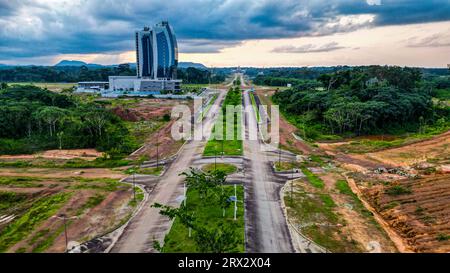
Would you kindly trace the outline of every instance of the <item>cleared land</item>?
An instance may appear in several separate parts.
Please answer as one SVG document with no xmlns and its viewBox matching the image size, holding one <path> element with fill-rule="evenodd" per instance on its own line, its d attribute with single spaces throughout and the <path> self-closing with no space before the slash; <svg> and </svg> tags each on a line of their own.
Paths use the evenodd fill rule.
<svg viewBox="0 0 450 273">
<path fill-rule="evenodd" d="M 347 176 L 355 182 L 355 190 L 359 191 L 361 196 L 385 224 L 383 225 L 390 234 L 393 241 L 400 246 L 402 251 L 425 252 L 450 252 L 449 234 L 450 234 L 448 203 L 450 196 L 450 182 L 449 168 L 450 164 L 449 131 L 430 139 L 417 142 L 411 144 L 389 149 L 384 149 L 374 152 L 343 155 L 339 147 L 346 144 L 339 143 L 333 144 L 320 144 L 320 147 L 340 161 L 342 167 L 348 170 Z"/>
<path fill-rule="evenodd" d="M 17 82 L 13 83 L 8 83 L 8 85 L 33 85 L 41 88 L 45 88 L 51 91 L 58 92 L 59 92 L 65 89 L 72 88 L 78 85 L 76 84 L 78 83 L 42 83 L 24 82 Z"/>
<path fill-rule="evenodd" d="M 344 177 L 340 175 L 338 169 L 324 170 L 319 163 L 303 164 L 301 168 L 306 177 L 287 184 L 284 199 L 287 209 L 289 221 L 294 224 L 301 233 L 329 251 L 334 252 L 396 252 L 397 250 L 387 235 L 375 221 L 370 212 L 366 209 L 358 198 L 350 189 Z"/>
<path fill-rule="evenodd" d="M 156 145 L 158 148 L 159 159 L 173 156 L 179 149 L 183 145 L 184 141 L 175 141 L 171 136 L 171 128 L 175 120 L 170 119 L 172 108 L 178 105 L 187 105 L 192 111 L 193 105 L 191 101 L 179 100 L 157 99 L 118 99 L 112 101 L 111 107 L 113 112 L 128 122 L 128 127 L 135 137 L 139 145 L 142 145 L 140 149 L 129 157 L 131 159 L 137 159 L 143 156 L 151 160 L 155 160 L 157 153 Z"/>
<path fill-rule="evenodd" d="M 7 217 L 10 221 L 0 221 L 0 252 L 65 252 L 65 245 L 63 221 L 52 216 L 63 214 L 71 218 L 67 222 L 67 229 L 70 245 L 75 245 L 107 232 L 118 226 L 129 218 L 136 205 L 132 200 L 132 187 L 127 184 L 119 183 L 117 178 L 107 178 L 103 175 L 96 174 L 102 178 L 88 178 L 81 176 L 76 176 L 69 171 L 64 175 L 58 173 L 39 176 L 37 172 L 34 176 L 12 176 L 14 173 L 2 173 L 0 180 L 0 214 L 2 218 Z"/>
</svg>

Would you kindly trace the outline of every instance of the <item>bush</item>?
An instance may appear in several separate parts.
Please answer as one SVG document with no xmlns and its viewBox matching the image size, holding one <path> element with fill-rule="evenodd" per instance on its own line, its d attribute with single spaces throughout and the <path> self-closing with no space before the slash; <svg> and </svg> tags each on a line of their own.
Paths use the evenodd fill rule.
<svg viewBox="0 0 450 273">
<path fill-rule="evenodd" d="M 388 195 L 395 195 L 410 194 L 412 193 L 411 189 L 403 187 L 403 186 L 400 185 L 396 185 L 389 188 L 385 191 Z"/>
</svg>

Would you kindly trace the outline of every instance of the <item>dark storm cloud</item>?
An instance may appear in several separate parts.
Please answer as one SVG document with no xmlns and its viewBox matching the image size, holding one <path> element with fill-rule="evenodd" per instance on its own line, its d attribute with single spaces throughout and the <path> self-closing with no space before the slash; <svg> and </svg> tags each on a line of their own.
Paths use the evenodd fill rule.
<svg viewBox="0 0 450 273">
<path fill-rule="evenodd" d="M 450 0 L 381 0 L 381 5 L 370 5 L 364 0 L 287 0 L 283 1 L 269 0 L 172 0 L 168 1 L 154 0 L 126 0 L 118 1 L 110 0 L 36 1 L 26 0 L 20 1 L 0 0 L 0 61 L 20 57 L 33 57 L 62 54 L 108 53 L 134 49 L 133 31 L 145 25 L 151 25 L 161 20 L 168 20 L 174 28 L 180 44 L 180 52 L 195 53 L 211 53 L 238 44 L 244 40 L 265 38 L 270 39 L 307 36 L 327 35 L 332 33 L 353 31 L 362 27 L 444 21 L 450 19 Z M 339 20 L 344 16 L 358 16 L 368 14 L 374 15 L 374 21 L 362 22 L 355 20 L 350 23 L 341 24 Z"/>
</svg>

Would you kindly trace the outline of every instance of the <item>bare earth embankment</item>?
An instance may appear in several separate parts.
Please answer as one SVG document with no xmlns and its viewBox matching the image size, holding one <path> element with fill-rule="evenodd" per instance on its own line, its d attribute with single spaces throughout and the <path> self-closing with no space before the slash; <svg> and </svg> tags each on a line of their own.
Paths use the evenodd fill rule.
<svg viewBox="0 0 450 273">
<path fill-rule="evenodd" d="M 341 154 L 338 147 L 349 143 L 320 144 L 321 148 L 334 155 L 336 159 L 340 161 L 341 165 L 349 171 L 348 175 L 354 180 L 358 189 L 380 217 L 387 223 L 389 228 L 401 237 L 407 249 L 416 252 L 450 252 L 450 175 L 449 171 L 450 157 L 450 131 L 430 139 L 407 145 L 368 153 L 350 154 Z"/>
</svg>

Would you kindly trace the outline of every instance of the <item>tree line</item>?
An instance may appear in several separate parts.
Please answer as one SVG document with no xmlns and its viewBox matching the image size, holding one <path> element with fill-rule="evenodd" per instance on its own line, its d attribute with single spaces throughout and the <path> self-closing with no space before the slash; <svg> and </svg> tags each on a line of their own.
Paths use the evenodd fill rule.
<svg viewBox="0 0 450 273">
<path fill-rule="evenodd" d="M 108 67 L 94 68 L 88 68 L 87 66 L 75 67 L 66 66 L 62 67 L 26 66 L 22 66 L 0 69 L 0 82 L 69 82 L 92 81 L 108 81 L 108 76 L 132 76 L 136 75 L 136 69 L 131 67 L 129 64 L 120 64 L 122 65 Z M 188 68 L 179 68 L 177 72 L 178 78 L 183 80 L 184 83 L 200 84 L 217 83 L 222 83 L 225 79 L 225 74 L 219 73 L 213 73 L 207 70 L 204 70 L 190 67 Z"/>
<path fill-rule="evenodd" d="M 448 124 L 450 117 L 449 107 L 438 107 L 432 102 L 433 85 L 423 80 L 422 73 L 419 69 L 411 68 L 372 66 L 370 67 L 360 67 L 321 75 L 316 79 L 320 86 L 312 86 L 298 85 L 285 91 L 276 93 L 273 97 L 274 102 L 279 104 L 281 109 L 298 125 L 309 133 L 309 137 L 313 138 L 322 133 L 327 133 L 343 135 L 349 134 L 353 135 L 372 134 L 399 131 L 416 130 L 427 124 L 434 124 L 439 120 L 439 124 Z"/>
<path fill-rule="evenodd" d="M 106 151 L 112 154 L 128 154 L 136 148 L 133 138 L 121 119 L 103 106 L 94 102 L 85 102 L 76 97 L 56 93 L 33 86 L 19 86 L 15 85 L 0 90 L 0 139 L 0 154 L 14 154 L 31 153 L 41 150 L 49 149 L 90 148 L 95 148 L 101 151 Z"/>
</svg>

